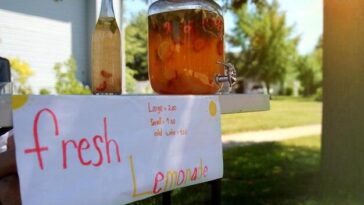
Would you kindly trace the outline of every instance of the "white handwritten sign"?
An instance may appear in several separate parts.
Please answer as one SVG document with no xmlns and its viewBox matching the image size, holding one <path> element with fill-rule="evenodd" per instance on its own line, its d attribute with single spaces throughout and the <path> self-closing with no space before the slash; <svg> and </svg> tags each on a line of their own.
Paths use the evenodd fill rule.
<svg viewBox="0 0 364 205">
<path fill-rule="evenodd" d="M 221 178 L 223 173 L 221 136 L 220 135 L 220 110 L 217 97 L 211 96 L 27 96 L 15 96 L 13 100 L 14 120 L 14 130 L 16 146 L 16 155 L 21 187 L 22 204 L 29 205 L 98 204 L 118 204 L 132 202 L 174 189 Z"/>
</svg>

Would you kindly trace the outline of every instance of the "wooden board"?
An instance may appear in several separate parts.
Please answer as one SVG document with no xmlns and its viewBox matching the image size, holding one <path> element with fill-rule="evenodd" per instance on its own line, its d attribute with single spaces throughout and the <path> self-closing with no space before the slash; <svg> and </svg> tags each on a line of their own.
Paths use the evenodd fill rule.
<svg viewBox="0 0 364 205">
<path fill-rule="evenodd" d="M 239 113 L 250 112 L 261 111 L 265 111 L 270 109 L 269 96 L 260 94 L 229 94 L 225 95 L 218 95 L 221 108 L 221 113 L 224 114 Z M 7 127 L 12 126 L 11 105 L 11 100 L 10 96 L 0 96 L 0 127 Z M 133 95 L 124 95 L 129 97 Z M 154 96 L 158 98 L 158 94 Z M 173 98 L 175 96 L 169 96 Z"/>
</svg>

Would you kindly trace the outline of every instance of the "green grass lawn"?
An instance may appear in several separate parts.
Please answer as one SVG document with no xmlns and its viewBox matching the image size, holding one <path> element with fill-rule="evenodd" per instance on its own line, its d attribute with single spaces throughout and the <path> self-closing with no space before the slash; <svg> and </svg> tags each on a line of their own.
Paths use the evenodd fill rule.
<svg viewBox="0 0 364 205">
<path fill-rule="evenodd" d="M 270 111 L 248 113 L 230 114 L 226 115 L 222 115 L 221 123 L 222 127 L 222 133 L 225 134 L 236 133 L 246 131 L 265 130 L 269 129 L 290 127 L 304 125 L 321 123 L 322 103 L 313 101 L 309 99 L 286 97 L 275 97 L 271 102 L 271 107 Z"/>
<path fill-rule="evenodd" d="M 247 146 L 243 144 L 224 150 L 224 176 L 222 180 L 222 195 L 221 204 L 226 205 L 320 205 L 360 205 L 364 203 L 353 199 L 347 196 L 327 195 L 323 197 L 321 188 L 320 171 L 320 142 L 321 140 L 319 136 L 311 136 L 276 142 L 255 144 Z M 210 185 L 207 183 L 197 185 L 175 190 L 172 193 L 172 204 L 176 205 L 189 204 L 211 204 Z M 146 200 L 133 203 L 142 205 L 149 204 L 162 204 L 162 199 L 161 194 Z"/>
<path fill-rule="evenodd" d="M 320 196 L 319 178 L 320 158 L 320 137 L 316 136 L 288 140 L 281 142 L 255 144 L 248 146 L 241 145 L 224 150 L 224 177 L 222 180 L 222 204 L 247 204 L 251 205 L 262 204 L 271 205 L 310 204 L 315 205 Z M 210 188 L 209 184 L 202 184 L 176 190 L 172 194 L 172 204 L 211 204 L 210 197 Z M 135 204 L 161 204 L 161 196 L 157 196 L 141 202 Z"/>
<path fill-rule="evenodd" d="M 315 199 L 319 197 L 320 144 L 320 138 L 317 136 L 287 140 L 282 142 L 265 143 L 244 147 L 235 147 L 224 152 L 224 168 L 225 172 L 223 182 L 223 204 L 234 204 L 234 202 L 239 202 L 235 204 L 299 204 L 311 199 Z"/>
</svg>

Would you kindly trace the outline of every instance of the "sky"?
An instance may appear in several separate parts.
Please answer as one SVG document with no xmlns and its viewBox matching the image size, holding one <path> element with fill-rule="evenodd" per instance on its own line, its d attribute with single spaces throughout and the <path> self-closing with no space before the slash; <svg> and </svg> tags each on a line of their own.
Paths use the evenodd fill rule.
<svg viewBox="0 0 364 205">
<path fill-rule="evenodd" d="M 307 54 L 313 50 L 319 38 L 323 32 L 323 0 L 278 0 L 280 6 L 280 10 L 286 13 L 286 17 L 288 25 L 294 25 L 294 35 L 300 35 L 301 39 L 298 48 L 299 53 L 303 54 Z M 126 0 L 125 3 L 126 19 L 129 20 L 140 11 L 148 9 L 148 5 L 141 0 Z M 235 24 L 234 15 L 230 12 L 224 13 L 225 28 L 226 32 L 230 33 Z"/>
</svg>

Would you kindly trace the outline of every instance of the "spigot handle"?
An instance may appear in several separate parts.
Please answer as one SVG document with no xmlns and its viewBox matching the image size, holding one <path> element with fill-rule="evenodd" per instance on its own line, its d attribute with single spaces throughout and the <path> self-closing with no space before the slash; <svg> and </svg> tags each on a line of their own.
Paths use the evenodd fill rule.
<svg viewBox="0 0 364 205">
<path fill-rule="evenodd" d="M 233 64 L 229 63 L 219 62 L 216 63 L 221 64 L 224 66 L 225 70 L 225 75 L 220 75 L 220 74 L 216 76 L 216 82 L 219 83 L 228 82 L 230 87 L 234 86 L 233 85 L 236 81 L 236 70 Z"/>
</svg>

